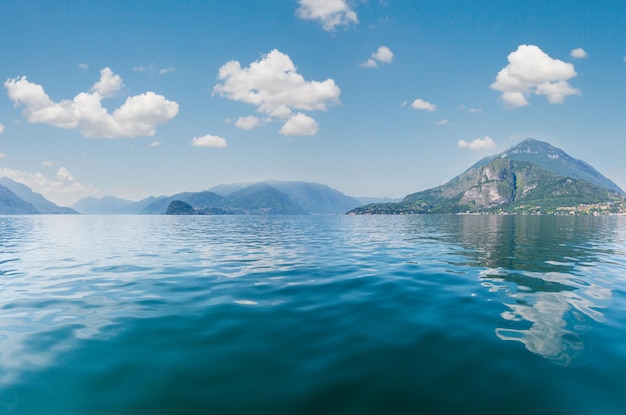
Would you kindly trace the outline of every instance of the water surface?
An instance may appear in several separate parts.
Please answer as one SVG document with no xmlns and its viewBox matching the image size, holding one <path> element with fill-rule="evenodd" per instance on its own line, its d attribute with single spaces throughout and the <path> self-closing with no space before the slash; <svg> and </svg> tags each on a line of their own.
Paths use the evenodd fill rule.
<svg viewBox="0 0 626 415">
<path fill-rule="evenodd" d="M 0 413 L 23 414 L 247 413 L 302 414 L 338 413 L 509 414 L 626 414 L 626 217 L 427 216 L 319 217 L 205 216 L 0 216 Z"/>
</svg>

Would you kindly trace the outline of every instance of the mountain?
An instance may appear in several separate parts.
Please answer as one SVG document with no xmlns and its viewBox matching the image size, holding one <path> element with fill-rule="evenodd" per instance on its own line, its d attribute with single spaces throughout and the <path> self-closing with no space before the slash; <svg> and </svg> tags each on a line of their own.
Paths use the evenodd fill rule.
<svg viewBox="0 0 626 415">
<path fill-rule="evenodd" d="M 29 187 L 21 183 L 19 183 L 7 177 L 2 177 L 0 180 L 0 185 L 2 185 L 8 189 L 24 201 L 32 205 L 36 209 L 36 213 L 47 214 L 78 214 L 76 210 L 66 207 L 61 207 L 48 200 L 40 194 L 32 191 Z"/>
<path fill-rule="evenodd" d="M 110 214 L 119 213 L 121 209 L 132 204 L 132 201 L 111 196 L 107 196 L 100 198 L 90 197 L 82 198 L 71 207 L 81 213 L 90 214 Z"/>
<path fill-rule="evenodd" d="M 267 181 L 266 183 L 272 187 L 288 195 L 290 199 L 307 212 L 311 214 L 340 214 L 363 204 L 355 198 L 346 195 L 326 185 L 315 183 L 292 181 Z"/>
<path fill-rule="evenodd" d="M 362 207 L 362 205 L 377 203 L 391 203 L 398 202 L 402 200 L 401 198 L 381 197 L 356 197 Z"/>
<path fill-rule="evenodd" d="M 363 204 L 359 201 L 325 185 L 316 183 L 292 181 L 263 181 L 265 182 L 228 184 L 219 185 L 205 191 L 180 193 L 170 196 L 151 197 L 135 202 L 110 196 L 98 199 L 91 197 L 82 199 L 73 205 L 75 209 L 83 213 L 114 214 L 165 214 L 172 202 L 176 201 L 172 212 L 191 212 L 178 202 L 189 204 L 198 214 L 341 214 Z"/>
<path fill-rule="evenodd" d="M 207 190 L 216 193 L 222 196 L 227 196 L 248 186 L 255 183 L 251 182 L 245 182 L 247 183 L 224 184 L 217 185 Z"/>
<path fill-rule="evenodd" d="M 160 210 L 163 203 L 168 203 L 165 214 L 184 215 L 245 214 L 268 215 L 280 215 L 309 214 L 286 194 L 265 182 L 261 182 L 247 186 L 228 194 L 224 197 L 212 192 L 184 193 L 172 196 L 161 201 L 153 207 Z"/>
<path fill-rule="evenodd" d="M 166 196 L 160 196 L 156 197 L 154 196 L 150 196 L 139 201 L 133 202 L 123 207 L 117 211 L 111 213 L 124 214 L 140 214 L 150 205 L 159 200 L 168 197 Z"/>
<path fill-rule="evenodd" d="M 305 211 L 310 214 L 340 214 L 359 206 L 364 205 L 357 199 L 346 195 L 326 185 L 317 183 L 298 181 L 285 181 L 269 180 L 264 182 L 252 183 L 240 183 L 224 185 L 225 184 L 215 186 L 209 190 L 226 197 L 244 189 L 252 185 L 263 183 L 286 194 L 291 200 L 297 204 Z"/>
<path fill-rule="evenodd" d="M 4 185 L 0 185 L 0 214 L 38 214 L 39 212 L 32 204 L 27 202 L 23 200 L 8 188 Z"/>
<path fill-rule="evenodd" d="M 198 214 L 196 209 L 187 203 L 179 200 L 172 200 L 168 206 L 165 214 L 170 215 L 194 215 Z"/>
<path fill-rule="evenodd" d="M 143 208 L 137 213 L 146 214 L 161 214 L 166 212 L 170 204 L 174 201 L 180 201 L 188 204 L 195 208 L 207 208 L 222 204 L 224 198 L 218 194 L 208 191 L 201 192 L 186 192 L 167 197 L 162 197 L 157 199 Z"/>
<path fill-rule="evenodd" d="M 265 182 L 261 182 L 248 186 L 225 197 L 223 206 L 232 210 L 236 213 L 251 214 L 267 214 L 272 215 L 279 214 L 283 215 L 308 214 L 309 212 L 304 209 L 293 200 L 285 193 Z"/>
<path fill-rule="evenodd" d="M 547 143 L 529 139 L 499 154 L 483 159 L 458 176 L 441 186 L 408 195 L 401 202 L 395 203 L 371 204 L 350 211 L 351 214 L 399 214 L 422 213 L 603 213 L 620 212 L 626 210 L 626 198 L 620 188 L 585 162 L 574 159 L 561 150 Z"/>
<path fill-rule="evenodd" d="M 513 161 L 528 162 L 542 167 L 551 172 L 561 176 L 582 180 L 601 187 L 623 194 L 625 194 L 623 190 L 613 182 L 604 176 L 586 162 L 572 158 L 562 150 L 544 142 L 528 138 L 519 144 L 499 154 L 489 157 L 483 159 L 470 168 L 483 166 L 498 158 L 504 157 Z"/>
</svg>

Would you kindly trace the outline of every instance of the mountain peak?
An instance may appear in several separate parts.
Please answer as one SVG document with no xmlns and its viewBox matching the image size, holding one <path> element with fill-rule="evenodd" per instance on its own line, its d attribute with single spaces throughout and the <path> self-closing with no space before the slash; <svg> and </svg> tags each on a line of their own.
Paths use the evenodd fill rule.
<svg viewBox="0 0 626 415">
<path fill-rule="evenodd" d="M 528 138 L 523 141 L 499 154 L 484 158 L 469 169 L 485 166 L 497 158 L 507 158 L 513 161 L 533 163 L 553 173 L 562 176 L 585 181 L 595 185 L 624 195 L 625 193 L 620 187 L 584 161 L 573 158 L 564 151 L 548 143 L 531 138 Z"/>
<path fill-rule="evenodd" d="M 562 157 L 570 157 L 562 150 L 548 143 L 530 138 L 529 138 L 501 153 L 504 156 L 508 156 L 512 154 L 527 154 L 544 155 L 550 158 L 554 159 Z"/>
</svg>

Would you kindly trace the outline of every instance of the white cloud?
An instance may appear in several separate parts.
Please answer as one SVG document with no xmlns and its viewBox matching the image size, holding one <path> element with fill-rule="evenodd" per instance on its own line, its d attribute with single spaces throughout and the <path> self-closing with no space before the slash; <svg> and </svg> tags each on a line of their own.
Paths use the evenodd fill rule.
<svg viewBox="0 0 626 415">
<path fill-rule="evenodd" d="M 60 167 L 57 171 L 55 179 L 49 179 L 40 173 L 30 173 L 8 168 L 0 168 L 0 176 L 6 176 L 29 187 L 34 191 L 42 194 L 48 199 L 62 206 L 67 206 L 84 197 L 97 195 L 98 192 L 90 185 L 84 185 L 76 181 L 76 180 L 66 167 Z"/>
<path fill-rule="evenodd" d="M 159 141 L 154 141 L 149 144 L 149 147 L 156 147 L 160 145 L 162 143 Z"/>
<path fill-rule="evenodd" d="M 161 68 L 157 67 L 154 63 L 150 63 L 149 65 L 145 65 L 133 66 L 132 69 L 134 72 L 147 73 L 152 74 L 157 73 L 160 75 L 164 75 L 171 72 L 175 71 L 175 67 L 169 67 Z"/>
<path fill-rule="evenodd" d="M 79 68 L 83 70 L 87 70 L 89 67 L 87 63 L 79 63 Z"/>
<path fill-rule="evenodd" d="M 411 105 L 412 108 L 419 110 L 423 110 L 431 112 L 436 110 L 436 106 L 422 99 L 418 98 L 418 99 L 414 100 L 412 104 Z"/>
<path fill-rule="evenodd" d="M 471 150 L 481 150 L 490 149 L 495 147 L 495 143 L 491 137 L 486 136 L 482 138 L 478 138 L 470 142 L 463 140 L 459 140 L 457 143 L 457 147 L 462 148 L 468 148 Z"/>
<path fill-rule="evenodd" d="M 373 54 L 372 53 L 372 58 L 373 58 L 380 62 L 387 63 L 391 63 L 393 59 L 394 55 L 393 53 L 388 47 L 384 46 L 380 46 L 377 51 Z"/>
<path fill-rule="evenodd" d="M 470 107 L 469 108 L 464 105 L 460 105 L 457 110 L 466 111 L 470 113 L 481 113 L 484 111 L 481 109 Z"/>
<path fill-rule="evenodd" d="M 357 13 L 351 9 L 346 0 L 299 0 L 299 7 L 296 11 L 297 17 L 307 20 L 320 20 L 325 30 L 332 31 L 338 26 L 346 26 L 352 23 L 358 23 Z"/>
<path fill-rule="evenodd" d="M 0 134 L 3 134 L 1 133 L 5 130 L 5 126 L 4 125 L 0 123 Z"/>
<path fill-rule="evenodd" d="M 0 159 L 4 159 L 7 158 L 6 154 L 5 154 L 1 152 L 0 153 Z"/>
<path fill-rule="evenodd" d="M 121 89 L 124 85 L 120 76 L 113 73 L 110 68 L 106 67 L 100 71 L 101 76 L 99 81 L 95 83 L 92 87 L 92 91 L 95 91 L 103 97 L 111 97 L 116 96 Z"/>
<path fill-rule="evenodd" d="M 197 147 L 204 147 L 223 148 L 227 146 L 226 140 L 218 136 L 208 135 L 200 137 L 194 137 L 192 140 L 191 145 Z"/>
<path fill-rule="evenodd" d="M 294 110 L 308 111 L 319 110 L 326 110 L 328 106 L 339 103 L 340 89 L 331 78 L 324 81 L 306 81 L 303 76 L 298 73 L 297 69 L 289 57 L 277 50 L 273 50 L 258 61 L 252 62 L 248 67 L 242 68 L 238 61 L 229 61 L 219 69 L 218 78 L 222 82 L 217 84 L 213 89 L 213 93 L 231 100 L 247 103 L 256 106 L 258 111 L 266 114 L 272 119 L 288 120 L 292 115 Z"/>
<path fill-rule="evenodd" d="M 62 181 L 74 181 L 74 178 L 68 169 L 64 167 L 60 167 L 57 172 L 57 178 Z"/>
<path fill-rule="evenodd" d="M 239 117 L 235 122 L 235 126 L 245 130 L 251 130 L 257 127 L 262 124 L 262 122 L 258 117 L 252 116 L 247 116 L 245 117 Z"/>
<path fill-rule="evenodd" d="M 141 72 L 139 73 L 146 72 L 150 72 L 156 70 L 154 67 L 154 64 L 151 64 L 147 66 L 144 65 L 134 66 L 133 65 L 132 70 L 135 72 Z"/>
<path fill-rule="evenodd" d="M 517 50 L 508 55 L 508 65 L 499 72 L 494 83 L 492 83 L 491 88 L 502 92 L 501 98 L 507 106 L 513 108 L 528 105 L 528 97 L 533 94 L 540 95 L 546 95 L 550 103 L 562 103 L 566 95 L 577 95 L 582 92 L 572 86 L 566 81 L 577 75 L 572 64 L 551 58 L 538 47 L 534 45 L 520 45 Z"/>
<path fill-rule="evenodd" d="M 579 90 L 571 86 L 568 82 L 564 81 L 556 81 L 558 82 L 546 83 L 538 85 L 535 93 L 538 95 L 545 95 L 550 103 L 562 103 L 567 95 L 575 95 L 579 93 Z"/>
<path fill-rule="evenodd" d="M 448 124 L 450 122 L 446 119 L 442 119 L 442 120 L 436 122 L 436 125 L 441 126 Z"/>
<path fill-rule="evenodd" d="M 159 75 L 164 75 L 168 73 L 176 71 L 174 67 L 168 67 L 166 68 L 159 69 Z"/>
<path fill-rule="evenodd" d="M 588 55 L 584 49 L 580 48 L 574 48 L 570 53 L 570 55 L 571 57 L 579 59 L 588 57 Z"/>
<path fill-rule="evenodd" d="M 369 59 L 360 65 L 361 67 L 370 68 L 376 68 L 378 65 L 376 61 L 373 59 L 371 58 Z"/>
<path fill-rule="evenodd" d="M 50 167 L 54 166 L 54 163 L 49 160 L 45 160 L 41 162 L 41 165 L 44 167 Z"/>
<path fill-rule="evenodd" d="M 362 67 L 373 68 L 377 67 L 379 62 L 384 63 L 391 63 L 393 59 L 394 55 L 392 51 L 388 47 L 384 46 L 380 46 L 377 51 L 372 53 L 370 58 L 365 62 L 361 64 Z"/>
<path fill-rule="evenodd" d="M 109 138 L 122 138 L 144 136 L 153 136 L 156 132 L 156 125 L 170 121 L 178 112 L 178 104 L 150 91 L 142 94 L 128 97 L 123 105 L 110 114 L 101 104 L 103 97 L 115 95 L 123 86 L 122 79 L 108 68 L 103 68 L 100 80 L 93 85 L 90 92 L 79 93 L 73 100 L 52 101 L 45 92 L 42 86 L 28 81 L 26 77 L 7 79 L 4 84 L 9 97 L 17 105 L 24 105 L 23 115 L 30 123 L 44 123 L 67 129 L 77 129 L 86 137 Z"/>
<path fill-rule="evenodd" d="M 297 113 L 290 118 L 283 126 L 280 130 L 279 133 L 283 135 L 295 136 L 298 135 L 315 135 L 318 130 L 318 125 L 316 121 L 312 118 L 306 115 L 301 113 Z"/>
</svg>

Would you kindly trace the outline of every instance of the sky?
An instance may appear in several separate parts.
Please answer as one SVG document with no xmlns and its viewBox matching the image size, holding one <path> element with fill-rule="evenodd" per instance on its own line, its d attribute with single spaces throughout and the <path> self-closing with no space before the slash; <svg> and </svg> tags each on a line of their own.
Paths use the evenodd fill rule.
<svg viewBox="0 0 626 415">
<path fill-rule="evenodd" d="M 322 183 L 354 197 L 399 197 L 445 183 L 485 156 L 496 154 L 529 137 L 548 142 L 585 161 L 626 190 L 626 2 L 606 0 L 590 2 L 563 1 L 463 0 L 157 0 L 3 0 L 0 4 L 0 174 L 23 183 L 60 205 L 68 206 L 83 197 L 112 195 L 132 200 L 187 191 L 200 191 L 222 184 L 268 180 L 293 180 Z"/>
</svg>

